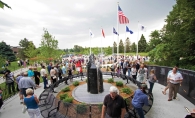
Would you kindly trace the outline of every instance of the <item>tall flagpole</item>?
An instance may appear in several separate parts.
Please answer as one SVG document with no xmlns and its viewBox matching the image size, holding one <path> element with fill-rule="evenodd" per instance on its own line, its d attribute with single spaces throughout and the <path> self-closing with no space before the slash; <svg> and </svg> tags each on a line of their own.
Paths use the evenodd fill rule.
<svg viewBox="0 0 195 118">
<path fill-rule="evenodd" d="M 103 56 L 102 51 L 102 37 L 101 40 L 101 56 L 102 66 L 103 68 L 103 61 L 102 54 Z M 102 29 L 101 28 L 102 31 L 101 32 L 104 30 Z M 102 35 L 103 35 L 103 34 L 102 33 Z"/>
<path fill-rule="evenodd" d="M 91 54 L 91 41 L 90 34 L 89 35 L 90 45 L 90 56 Z M 90 33 L 90 28 L 89 29 L 89 33 Z"/>
<path fill-rule="evenodd" d="M 138 58 L 138 47 L 139 35 L 139 20 L 138 22 L 138 31 L 137 44 L 137 51 L 136 54 Z"/>
<path fill-rule="evenodd" d="M 125 59 L 126 47 L 126 41 L 125 43 L 126 39 L 126 32 L 125 30 L 125 35 L 124 48 L 124 59 Z M 126 30 L 126 27 L 125 28 Z"/>
<path fill-rule="evenodd" d="M 119 62 L 118 57 L 119 59 L 118 55 L 119 57 L 119 27 L 118 20 L 119 22 L 118 10 L 119 2 L 117 2 L 117 31 L 118 29 L 117 33 L 118 31 L 117 42 L 117 62 Z"/>
<path fill-rule="evenodd" d="M 114 56 L 114 36 L 113 29 L 112 30 L 113 37 L 113 41 L 112 52 L 112 56 Z M 114 57 L 113 58 L 113 64 L 114 62 Z"/>
</svg>

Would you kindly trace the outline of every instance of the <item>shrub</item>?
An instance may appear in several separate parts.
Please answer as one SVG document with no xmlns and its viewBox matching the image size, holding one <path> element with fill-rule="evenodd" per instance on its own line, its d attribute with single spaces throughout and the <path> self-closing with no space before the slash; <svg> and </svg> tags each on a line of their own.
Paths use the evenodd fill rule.
<svg viewBox="0 0 195 118">
<path fill-rule="evenodd" d="M 61 95 L 60 96 L 60 100 L 62 100 L 66 98 L 67 96 L 68 98 L 68 94 L 66 93 Z"/>
<path fill-rule="evenodd" d="M 70 88 L 69 87 L 65 87 L 65 88 L 61 90 L 64 92 L 70 91 Z"/>
<path fill-rule="evenodd" d="M 73 97 L 65 97 L 67 98 L 63 99 L 63 102 L 68 103 L 72 103 L 73 99 Z"/>
<path fill-rule="evenodd" d="M 131 94 L 132 93 L 130 89 L 131 88 L 122 88 L 122 92 L 127 94 Z"/>
<path fill-rule="evenodd" d="M 87 108 L 85 104 L 83 103 L 79 104 L 76 106 L 76 109 L 77 113 L 82 114 L 86 112 L 87 110 Z"/>
<path fill-rule="evenodd" d="M 78 86 L 79 85 L 79 81 L 77 81 L 73 82 L 74 87 L 75 86 Z"/>
<path fill-rule="evenodd" d="M 88 81 L 88 77 L 86 80 L 86 84 Z"/>
<path fill-rule="evenodd" d="M 102 109 L 103 104 L 101 103 L 102 104 L 98 104 L 99 111 L 100 111 L 101 113 Z"/>
<path fill-rule="evenodd" d="M 108 83 L 114 83 L 114 81 L 111 77 L 109 80 L 108 78 Z"/>
<path fill-rule="evenodd" d="M 123 82 L 122 81 L 118 81 L 117 83 L 116 81 L 116 86 L 122 87 L 123 86 Z"/>
</svg>

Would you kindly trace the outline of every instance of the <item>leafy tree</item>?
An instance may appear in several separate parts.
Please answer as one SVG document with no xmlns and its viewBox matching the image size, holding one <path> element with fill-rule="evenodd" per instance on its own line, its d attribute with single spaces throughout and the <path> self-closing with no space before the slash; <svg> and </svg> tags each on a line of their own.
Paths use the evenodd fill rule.
<svg viewBox="0 0 195 118">
<path fill-rule="evenodd" d="M 124 53 L 124 45 L 122 39 L 121 39 L 119 43 L 119 53 Z"/>
<path fill-rule="evenodd" d="M 136 52 L 137 46 L 134 41 L 131 46 L 131 50 L 132 52 Z"/>
<path fill-rule="evenodd" d="M 138 42 L 138 51 L 141 52 L 145 52 L 147 44 L 144 36 L 143 37 L 143 33 L 139 41 Z"/>
<path fill-rule="evenodd" d="M 130 45 L 130 41 L 128 37 L 127 38 L 125 42 L 125 46 L 127 54 L 128 53 L 130 52 L 130 47 L 131 49 Z"/>
<path fill-rule="evenodd" d="M 153 49 L 159 44 L 162 42 L 161 39 L 161 38 L 160 34 L 158 30 L 154 30 L 156 31 L 152 31 L 150 35 L 150 40 L 146 49 L 147 52 L 151 51 Z"/>
<path fill-rule="evenodd" d="M 40 49 L 40 55 L 41 57 L 46 59 L 46 61 L 49 61 L 51 59 L 56 59 L 60 57 L 60 54 L 56 51 L 58 51 L 58 42 L 55 38 L 55 37 L 52 36 L 47 30 L 48 29 L 43 29 L 44 33 L 41 40 Z"/>
<path fill-rule="evenodd" d="M 27 57 L 30 58 L 36 57 L 38 53 L 38 49 L 36 49 L 36 48 L 32 41 L 30 41 L 27 48 L 24 52 Z"/>
<path fill-rule="evenodd" d="M 30 42 L 31 41 L 27 41 L 29 40 L 25 38 L 21 40 L 20 39 L 19 46 L 21 47 L 18 52 L 18 57 L 22 59 L 24 59 L 28 57 L 29 56 L 25 55 L 25 52 L 29 46 Z"/>
<path fill-rule="evenodd" d="M 4 57 L 5 56 L 0 55 L 0 67 L 3 67 L 5 65 L 5 61 L 6 61 Z M 0 70 L 2 70 L 1 68 Z"/>
<path fill-rule="evenodd" d="M 83 47 L 78 45 L 74 45 L 74 51 L 75 53 L 79 53 L 83 51 Z"/>
<path fill-rule="evenodd" d="M 117 43 L 114 41 L 113 45 L 114 49 L 114 53 L 117 53 Z"/>
<path fill-rule="evenodd" d="M 0 8 L 2 8 L 3 10 L 4 6 L 6 6 L 6 7 L 11 9 L 11 7 L 2 1 L 0 0 Z"/>
<path fill-rule="evenodd" d="M 15 61 L 16 59 L 16 57 L 13 52 L 9 45 L 8 46 L 5 42 L 1 41 L 3 42 L 0 42 L 0 47 L 1 51 L 0 49 L 0 55 L 5 59 L 11 61 Z"/>
</svg>

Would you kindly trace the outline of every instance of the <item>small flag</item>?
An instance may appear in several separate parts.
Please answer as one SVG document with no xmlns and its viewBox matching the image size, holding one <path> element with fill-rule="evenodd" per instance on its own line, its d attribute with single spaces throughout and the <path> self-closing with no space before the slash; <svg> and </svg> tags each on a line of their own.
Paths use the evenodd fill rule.
<svg viewBox="0 0 195 118">
<path fill-rule="evenodd" d="M 119 35 L 116 31 L 114 27 L 113 28 L 113 33 L 117 35 Z"/>
<path fill-rule="evenodd" d="M 146 27 L 140 24 L 140 27 L 141 31 L 146 32 Z"/>
<path fill-rule="evenodd" d="M 94 35 L 90 29 L 89 32 L 90 37 L 92 37 L 93 39 Z"/>
<path fill-rule="evenodd" d="M 133 34 L 133 31 L 129 30 L 129 29 L 126 25 L 126 32 L 130 32 L 130 34 Z"/>
<path fill-rule="evenodd" d="M 105 35 L 103 29 L 102 30 L 102 34 L 105 39 Z"/>
<path fill-rule="evenodd" d="M 122 10 L 118 4 L 118 11 L 119 23 L 122 24 L 128 24 L 129 23 L 129 19 L 124 15 Z"/>
</svg>

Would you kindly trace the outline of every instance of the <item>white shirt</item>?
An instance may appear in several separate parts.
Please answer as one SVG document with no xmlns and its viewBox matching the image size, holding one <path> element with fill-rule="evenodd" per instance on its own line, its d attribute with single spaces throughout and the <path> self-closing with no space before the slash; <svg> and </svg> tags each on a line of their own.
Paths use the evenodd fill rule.
<svg viewBox="0 0 195 118">
<path fill-rule="evenodd" d="M 43 67 L 40 71 L 40 73 L 42 77 L 46 75 L 44 74 L 48 74 L 47 73 L 46 69 L 43 69 Z"/>
<path fill-rule="evenodd" d="M 136 75 L 136 68 L 131 68 L 131 73 L 132 75 Z"/>
<path fill-rule="evenodd" d="M 183 78 L 181 74 L 179 73 L 175 73 L 175 74 L 172 72 L 171 71 L 168 75 L 168 78 L 173 79 L 175 81 L 170 80 L 170 82 L 173 84 L 177 84 L 181 82 L 176 82 L 176 80 L 183 80 Z"/>
</svg>

